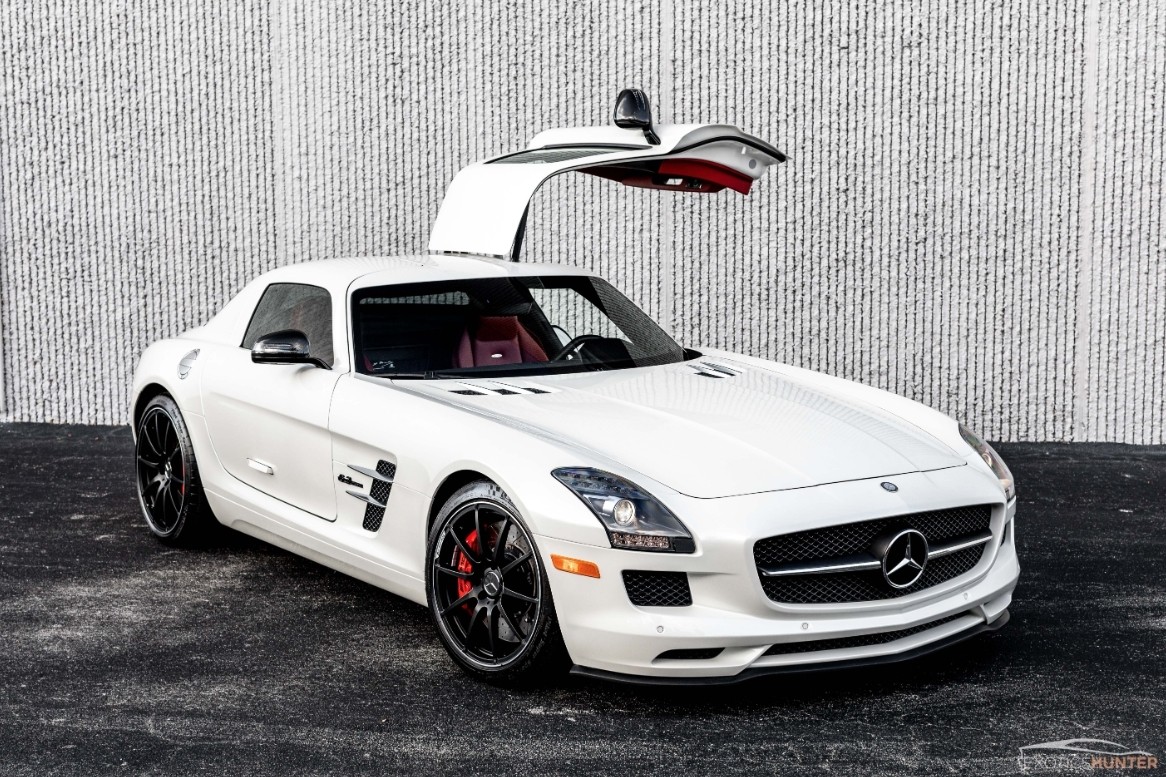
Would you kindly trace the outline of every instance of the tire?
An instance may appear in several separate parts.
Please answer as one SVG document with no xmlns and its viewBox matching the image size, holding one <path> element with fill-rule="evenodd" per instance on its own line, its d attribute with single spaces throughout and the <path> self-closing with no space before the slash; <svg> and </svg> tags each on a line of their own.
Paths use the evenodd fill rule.
<svg viewBox="0 0 1166 777">
<path fill-rule="evenodd" d="M 455 662 L 469 675 L 494 684 L 508 686 L 530 685 L 561 676 L 569 664 L 542 559 L 530 532 L 509 497 L 494 483 L 483 480 L 468 484 L 452 495 L 440 510 L 430 530 L 426 558 L 426 590 L 429 609 L 440 639 Z"/>
<path fill-rule="evenodd" d="M 204 497 L 191 439 L 177 404 L 168 395 L 159 395 L 150 401 L 142 413 L 137 430 L 136 455 L 136 481 L 139 504 L 148 527 L 159 540 L 171 545 L 189 545 L 205 538 L 213 517 Z"/>
</svg>

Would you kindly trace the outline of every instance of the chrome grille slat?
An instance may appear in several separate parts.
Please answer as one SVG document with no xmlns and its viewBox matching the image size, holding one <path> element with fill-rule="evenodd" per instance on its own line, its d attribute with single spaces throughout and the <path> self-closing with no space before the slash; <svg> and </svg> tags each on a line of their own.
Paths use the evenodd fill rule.
<svg viewBox="0 0 1166 777">
<path fill-rule="evenodd" d="M 879 570 L 882 562 L 872 554 L 868 553 L 825 560 L 792 562 L 774 566 L 758 566 L 760 573 L 765 576 L 783 576 L 813 574 L 836 574 L 850 572 Z M 981 532 L 930 545 L 928 559 L 939 558 L 988 543 L 992 536 L 988 529 Z"/>
</svg>

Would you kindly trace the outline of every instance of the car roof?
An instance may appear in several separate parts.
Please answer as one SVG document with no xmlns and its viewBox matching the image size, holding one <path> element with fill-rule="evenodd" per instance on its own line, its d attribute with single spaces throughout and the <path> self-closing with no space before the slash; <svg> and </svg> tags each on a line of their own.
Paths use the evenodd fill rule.
<svg viewBox="0 0 1166 777">
<path fill-rule="evenodd" d="M 256 278 L 237 294 L 207 324 L 188 331 L 186 335 L 226 344 L 238 343 L 263 292 L 272 284 L 293 283 L 313 285 L 327 290 L 334 300 L 347 300 L 351 291 L 372 287 L 433 281 L 499 277 L 517 277 L 539 275 L 596 275 L 588 270 L 562 264 L 515 262 L 470 255 L 424 255 L 326 259 L 291 264 L 274 269 Z"/>
<path fill-rule="evenodd" d="M 341 297 L 350 290 L 379 286 L 431 281 L 514 276 L 553 275 L 595 275 L 583 268 L 551 263 L 516 262 L 478 256 L 430 254 L 376 257 L 340 258 L 303 262 L 277 268 L 256 279 L 256 284 L 265 287 L 274 283 L 300 283 L 320 286 Z"/>
</svg>

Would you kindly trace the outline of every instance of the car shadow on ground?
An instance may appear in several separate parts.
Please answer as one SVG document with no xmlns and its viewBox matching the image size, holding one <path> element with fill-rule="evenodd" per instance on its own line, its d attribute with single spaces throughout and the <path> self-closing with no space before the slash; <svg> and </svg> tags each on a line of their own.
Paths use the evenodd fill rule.
<svg viewBox="0 0 1166 777">
<path fill-rule="evenodd" d="M 599 703 L 627 703 L 673 717 L 699 716 L 720 710 L 740 711 L 744 708 L 793 707 L 830 700 L 852 704 L 873 703 L 907 689 L 921 696 L 950 686 L 953 682 L 981 680 L 990 676 L 1009 660 L 1003 634 L 984 634 L 929 655 L 876 668 L 837 669 L 759 677 L 732 684 L 649 685 L 606 681 L 564 673 L 520 688 L 501 688 L 478 682 L 478 693 L 541 701 L 550 694 L 561 707 L 584 708 Z M 243 533 L 217 524 L 197 545 L 182 549 L 188 554 L 221 560 L 234 556 L 274 560 L 289 580 L 310 581 L 322 598 L 351 600 L 353 619 L 380 617 L 386 629 L 401 629 L 412 634 L 427 635 L 428 647 L 438 658 L 435 671 L 448 673 L 450 683 L 461 680 L 460 670 L 446 657 L 426 609 L 388 592 L 333 571 Z"/>
</svg>

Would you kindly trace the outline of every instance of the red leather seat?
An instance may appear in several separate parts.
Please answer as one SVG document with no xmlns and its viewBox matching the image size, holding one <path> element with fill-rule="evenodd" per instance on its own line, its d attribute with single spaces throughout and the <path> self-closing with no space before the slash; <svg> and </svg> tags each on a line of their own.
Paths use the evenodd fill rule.
<svg viewBox="0 0 1166 777">
<path fill-rule="evenodd" d="M 522 325 L 516 316 L 484 316 L 479 318 L 475 325 L 464 331 L 453 359 L 454 367 L 459 368 L 549 361 L 546 353 L 534 338 Z"/>
</svg>

